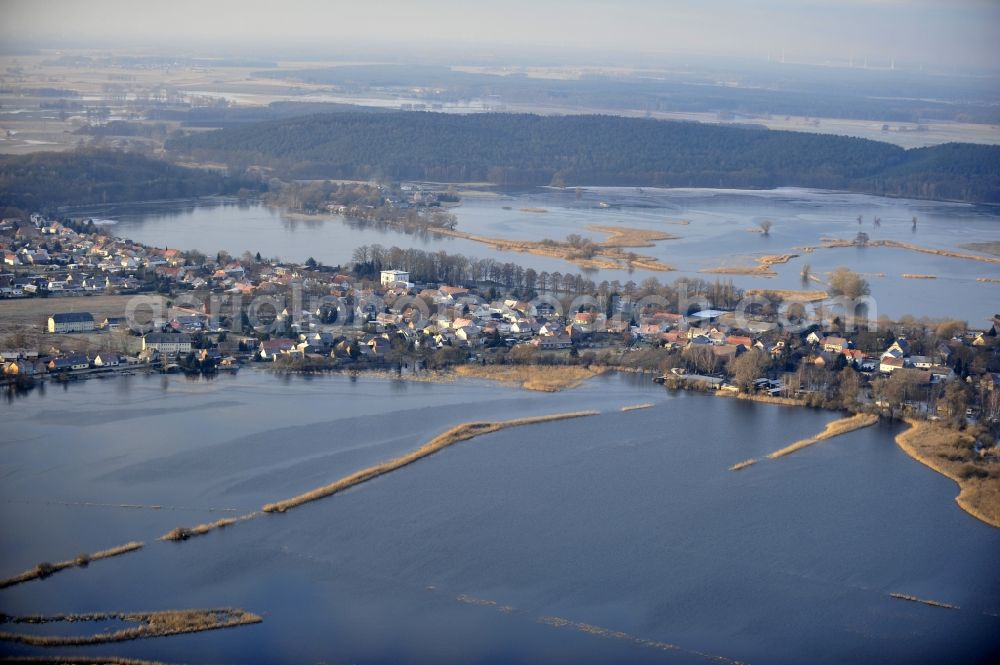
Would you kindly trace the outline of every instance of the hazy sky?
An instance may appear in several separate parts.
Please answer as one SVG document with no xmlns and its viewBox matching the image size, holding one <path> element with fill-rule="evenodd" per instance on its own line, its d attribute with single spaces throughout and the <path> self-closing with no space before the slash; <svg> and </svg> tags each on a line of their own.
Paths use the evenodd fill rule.
<svg viewBox="0 0 1000 665">
<path fill-rule="evenodd" d="M 562 48 L 717 55 L 778 56 L 783 48 L 789 58 L 840 59 L 869 57 L 873 63 L 895 57 L 899 62 L 996 67 L 1000 64 L 1000 0 L 704 0 L 697 2 L 638 0 L 599 2 L 591 0 L 425 0 L 322 1 L 318 0 L 172 0 L 160 2 L 129 0 L 0 0 L 0 37 L 6 41 L 61 39 L 95 41 L 110 49 L 125 42 L 187 46 L 195 42 L 241 46 L 320 45 L 468 44 L 512 48 L 542 46 Z"/>
</svg>

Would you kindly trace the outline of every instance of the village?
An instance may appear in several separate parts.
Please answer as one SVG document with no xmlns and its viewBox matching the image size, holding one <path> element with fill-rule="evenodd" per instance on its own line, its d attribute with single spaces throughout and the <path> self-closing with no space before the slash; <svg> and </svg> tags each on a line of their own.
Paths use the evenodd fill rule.
<svg viewBox="0 0 1000 665">
<path fill-rule="evenodd" d="M 352 267 L 327 267 L 311 259 L 303 264 L 283 263 L 247 253 L 239 257 L 151 247 L 112 236 L 89 220 L 52 220 L 35 213 L 28 219 L 6 218 L 0 225 L 3 270 L 0 274 L 0 350 L 4 384 L 22 389 L 44 380 L 64 381 L 116 372 L 158 371 L 212 374 L 255 362 L 286 371 L 394 370 L 399 376 L 445 370 L 456 365 L 579 365 L 648 372 L 668 386 L 731 392 L 849 410 L 877 410 L 894 415 L 914 414 L 962 425 L 970 421 L 995 430 L 1000 424 L 1000 316 L 989 329 L 973 329 L 958 321 L 886 321 L 850 330 L 838 319 L 793 330 L 777 325 L 767 306 L 742 319 L 731 303 L 742 293 L 720 287 L 721 296 L 700 299 L 702 308 L 672 306 L 644 283 L 586 293 L 566 291 L 557 279 L 542 293 L 485 279 L 452 284 L 412 280 L 409 271 L 366 261 Z M 8 308 L 13 302 L 22 305 L 20 319 Z M 92 311 L 97 302 L 104 303 L 103 314 Z"/>
</svg>

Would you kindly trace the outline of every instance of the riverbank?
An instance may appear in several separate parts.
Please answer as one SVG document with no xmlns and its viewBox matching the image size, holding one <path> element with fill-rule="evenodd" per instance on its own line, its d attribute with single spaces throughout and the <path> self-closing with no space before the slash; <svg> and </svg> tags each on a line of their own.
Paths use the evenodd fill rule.
<svg viewBox="0 0 1000 665">
<path fill-rule="evenodd" d="M 599 365 L 560 365 L 460 364 L 444 369 L 422 369 L 418 371 L 389 369 L 384 367 L 343 369 L 335 366 L 311 369 L 277 368 L 268 370 L 282 374 L 302 374 L 323 373 L 342 374 L 352 377 L 374 378 L 384 380 L 420 383 L 451 383 L 463 378 L 488 380 L 536 392 L 556 392 L 577 387 L 587 380 L 610 371 L 629 373 L 644 373 L 640 369 Z"/>
<path fill-rule="evenodd" d="M 490 380 L 512 385 L 519 385 L 522 389 L 543 392 L 557 392 L 564 389 L 571 389 L 581 385 L 584 381 L 604 373 L 609 368 L 574 365 L 560 366 L 548 365 L 459 365 L 454 368 L 454 374 L 460 377 Z"/>
<path fill-rule="evenodd" d="M 777 405 L 801 407 L 809 406 L 802 401 L 794 398 L 775 396 L 766 394 L 752 393 L 754 394 L 729 391 L 715 391 L 716 397 L 725 397 L 729 398 Z"/>
<path fill-rule="evenodd" d="M 1000 529 L 1000 458 L 987 459 L 975 452 L 975 440 L 970 434 L 950 429 L 934 423 L 912 419 L 905 419 L 910 428 L 896 436 L 895 440 L 899 447 L 911 457 L 958 484 L 960 491 L 956 498 L 957 504 L 971 516 Z"/>
</svg>

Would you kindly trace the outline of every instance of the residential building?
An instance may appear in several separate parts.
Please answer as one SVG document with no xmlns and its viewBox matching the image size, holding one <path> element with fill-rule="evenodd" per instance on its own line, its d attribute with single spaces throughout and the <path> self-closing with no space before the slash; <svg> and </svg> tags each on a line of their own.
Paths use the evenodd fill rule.
<svg viewBox="0 0 1000 665">
<path fill-rule="evenodd" d="M 153 351 L 157 351 L 162 354 L 168 354 L 187 353 L 192 350 L 192 341 L 189 335 L 182 333 L 149 333 L 143 337 L 143 351 L 149 352 Z"/>
<path fill-rule="evenodd" d="M 93 316 L 88 312 L 72 312 L 70 313 L 56 313 L 50 316 L 48 320 L 48 332 L 53 333 L 88 332 L 94 330 L 95 324 Z"/>
<path fill-rule="evenodd" d="M 391 286 L 397 283 L 409 283 L 409 274 L 407 271 L 397 270 L 382 270 L 380 274 L 380 283 L 384 286 Z"/>
</svg>

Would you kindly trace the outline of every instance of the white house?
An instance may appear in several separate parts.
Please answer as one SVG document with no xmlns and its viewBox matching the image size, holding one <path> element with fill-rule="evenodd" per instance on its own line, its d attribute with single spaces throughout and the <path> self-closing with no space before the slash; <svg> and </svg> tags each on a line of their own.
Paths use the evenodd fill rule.
<svg viewBox="0 0 1000 665">
<path fill-rule="evenodd" d="M 902 369 L 905 365 L 903 358 L 898 358 L 890 354 L 887 354 L 881 358 L 879 366 L 879 371 L 886 374 L 890 374 L 897 369 Z"/>
<path fill-rule="evenodd" d="M 121 358 L 119 354 L 102 352 L 94 356 L 93 363 L 95 367 L 118 367 L 121 363 Z"/>
<path fill-rule="evenodd" d="M 395 270 L 382 270 L 380 274 L 380 283 L 384 286 L 391 286 L 397 283 L 409 283 L 409 274 L 407 271 Z"/>
</svg>

